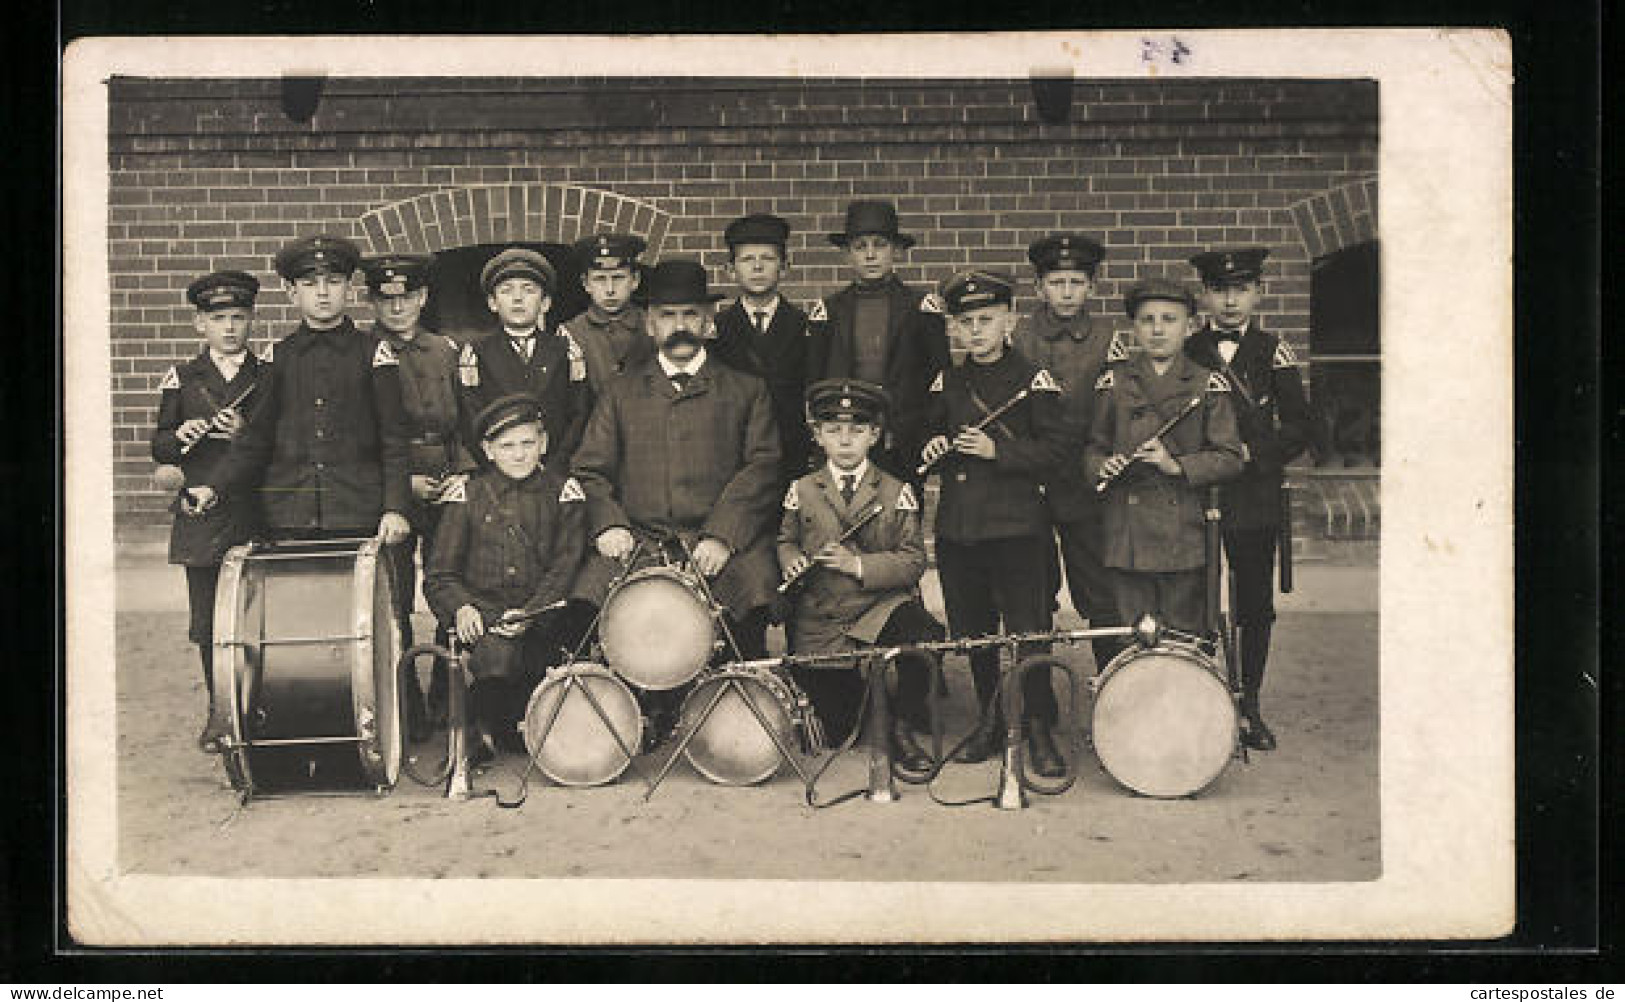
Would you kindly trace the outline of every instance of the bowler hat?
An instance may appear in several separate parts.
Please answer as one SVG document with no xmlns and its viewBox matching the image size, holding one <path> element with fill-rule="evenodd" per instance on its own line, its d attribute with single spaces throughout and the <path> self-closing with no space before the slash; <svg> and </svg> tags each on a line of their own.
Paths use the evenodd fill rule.
<svg viewBox="0 0 1625 1002">
<path fill-rule="evenodd" d="M 845 248 L 856 237 L 873 234 L 883 236 L 901 248 L 906 249 L 916 244 L 915 237 L 900 232 L 897 210 L 891 202 L 859 200 L 848 204 L 843 231 L 828 234 L 829 241 L 836 246 Z"/>
<path fill-rule="evenodd" d="M 707 271 L 700 263 L 690 260 L 666 260 L 653 267 L 644 281 L 643 286 L 650 306 L 713 303 L 723 297 L 708 291 Z"/>
<path fill-rule="evenodd" d="M 744 244 L 755 244 L 774 245 L 782 249 L 786 246 L 790 232 L 789 224 L 783 219 L 771 214 L 759 213 L 736 219 L 725 228 L 724 241 L 732 249 Z"/>
</svg>

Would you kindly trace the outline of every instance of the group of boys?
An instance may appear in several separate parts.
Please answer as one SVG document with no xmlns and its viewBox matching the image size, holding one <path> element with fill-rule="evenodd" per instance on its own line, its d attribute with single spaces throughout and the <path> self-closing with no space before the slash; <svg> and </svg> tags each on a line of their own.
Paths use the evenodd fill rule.
<svg viewBox="0 0 1625 1002">
<path fill-rule="evenodd" d="M 697 261 L 640 262 L 642 239 L 598 233 L 573 248 L 590 308 L 561 326 L 548 319 L 560 278 L 544 255 L 514 246 L 487 262 L 479 280 L 500 329 L 461 345 L 422 327 L 432 260 L 402 253 L 364 259 L 346 239 L 314 236 L 285 247 L 274 263 L 302 322 L 260 359 L 247 349 L 258 282 L 241 271 L 207 274 L 187 289 L 206 350 L 166 374 L 152 455 L 182 470 L 170 559 L 187 566 L 191 627 L 210 694 L 214 575 L 225 549 L 249 539 L 378 535 L 389 557 L 403 638 L 410 643 L 417 553 L 422 553 L 425 598 L 441 628 L 470 650 L 475 748 L 486 754 L 511 741 L 526 695 L 548 666 L 585 641 L 596 611 L 634 561 L 683 559 L 709 583 L 741 656 L 765 657 L 769 620 L 782 619 L 791 652 L 823 652 L 941 639 L 945 632 L 921 601 L 923 479 L 934 471 L 942 484 L 934 532 L 948 631 L 956 636 L 1047 631 L 1063 569 L 1074 607 L 1096 626 L 1126 623 L 1148 610 L 1176 629 L 1202 631 L 1203 488 L 1228 482 L 1225 544 L 1236 578 L 1247 744 L 1274 747 L 1257 702 L 1269 640 L 1281 468 L 1308 444 L 1308 409 L 1290 350 L 1254 323 L 1265 250 L 1197 255 L 1209 325 L 1199 330 L 1196 296 L 1178 282 L 1147 280 L 1124 298 L 1133 333 L 1127 345 L 1087 309 L 1105 250 L 1083 234 L 1051 234 L 1030 245 L 1040 305 L 1029 317 L 1015 315 L 1013 280 L 981 269 L 956 273 L 928 296 L 902 283 L 894 267 L 912 243 L 889 202 L 854 202 L 830 242 L 847 252 L 855 281 L 803 310 L 778 293 L 788 266 L 789 224 L 763 213 L 734 221 L 724 234 L 740 296 L 721 307 Z M 904 777 L 925 777 L 936 765 L 920 745 L 935 658 L 917 653 L 901 658 L 891 752 Z M 856 668 L 795 671 L 832 739 L 857 731 L 864 685 Z M 1052 735 L 1058 712 L 1048 677 L 1029 671 L 1022 688 L 1031 766 L 1048 778 L 1066 771 Z M 1003 742 L 996 650 L 970 658 L 982 723 L 956 758 L 982 762 Z M 657 736 L 671 731 L 683 693 L 639 693 Z M 362 269 L 377 324 L 363 331 L 346 315 L 351 275 Z M 217 752 L 225 727 L 212 705 L 199 746 Z M 1093 653 L 1103 667 L 1120 649 L 1101 640 Z"/>
</svg>

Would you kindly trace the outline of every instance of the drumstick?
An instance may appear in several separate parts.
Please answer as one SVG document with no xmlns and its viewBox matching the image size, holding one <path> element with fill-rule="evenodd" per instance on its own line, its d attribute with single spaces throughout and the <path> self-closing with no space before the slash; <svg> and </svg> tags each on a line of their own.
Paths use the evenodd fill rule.
<svg viewBox="0 0 1625 1002">
<path fill-rule="evenodd" d="M 1014 407 L 1029 396 L 1032 388 L 1028 387 L 1021 390 L 1003 404 L 988 413 L 973 425 L 966 426 L 965 430 L 980 431 Z M 932 460 L 919 465 L 916 470 L 916 475 L 923 476 L 938 461 L 948 455 L 951 449 Z"/>
<path fill-rule="evenodd" d="M 1161 438 L 1170 431 L 1181 421 L 1200 406 L 1202 399 L 1200 395 L 1192 398 L 1175 416 L 1164 423 L 1147 441 L 1153 441 Z M 1112 483 L 1132 466 L 1138 460 L 1131 456 L 1129 461 L 1115 473 L 1107 476 L 1102 476 L 1095 486 L 1095 491 L 1102 494 Z"/>
<path fill-rule="evenodd" d="M 836 539 L 822 548 L 820 552 L 826 551 L 847 541 L 867 524 L 884 511 L 884 504 L 876 504 Z M 818 566 L 816 563 L 810 563 L 795 575 L 784 580 L 777 588 L 778 594 L 784 594 L 796 583 Z"/>
<path fill-rule="evenodd" d="M 211 427 L 223 412 L 234 408 L 238 405 L 256 388 L 257 384 L 252 384 L 223 408 L 217 409 L 214 415 L 209 419 Z M 181 455 L 185 455 L 206 437 L 207 432 L 190 443 L 183 445 L 180 451 Z"/>
</svg>

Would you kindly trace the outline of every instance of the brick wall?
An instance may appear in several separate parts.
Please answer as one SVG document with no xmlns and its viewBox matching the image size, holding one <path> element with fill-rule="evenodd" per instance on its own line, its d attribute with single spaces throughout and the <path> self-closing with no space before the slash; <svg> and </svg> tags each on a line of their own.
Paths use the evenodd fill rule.
<svg viewBox="0 0 1625 1002">
<path fill-rule="evenodd" d="M 893 198 L 918 241 L 899 271 L 910 282 L 935 282 L 963 264 L 999 267 L 1027 276 L 1024 248 L 1037 234 L 1064 227 L 1098 234 L 1109 247 L 1096 308 L 1115 317 L 1126 286 L 1153 273 L 1191 278 L 1183 259 L 1213 243 L 1258 243 L 1273 247 L 1263 321 L 1302 349 L 1307 343 L 1312 258 L 1376 234 L 1377 91 L 1370 82 L 1076 82 L 1069 122 L 1043 123 L 1027 81 L 348 79 L 327 81 L 313 119 L 301 124 L 283 112 L 280 82 L 120 79 L 110 81 L 110 311 L 117 504 L 121 518 L 146 521 L 159 512 L 146 445 L 163 372 L 198 348 L 182 290 L 194 276 L 214 268 L 242 268 L 271 284 L 270 257 L 288 239 L 315 231 L 347 234 L 369 247 L 414 246 L 432 250 L 472 242 L 567 239 L 601 225 L 621 225 L 649 235 L 656 256 L 699 256 L 725 284 L 722 227 L 740 213 L 773 210 L 794 225 L 787 293 L 810 299 L 844 282 L 839 254 L 822 235 L 839 227 L 847 200 L 859 197 Z M 295 320 L 274 286 L 262 296 L 257 346 L 283 334 Z"/>
</svg>

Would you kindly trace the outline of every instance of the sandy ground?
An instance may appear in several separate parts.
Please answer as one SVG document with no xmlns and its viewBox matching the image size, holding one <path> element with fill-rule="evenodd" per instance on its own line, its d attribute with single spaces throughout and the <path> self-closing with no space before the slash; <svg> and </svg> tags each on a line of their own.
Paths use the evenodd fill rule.
<svg viewBox="0 0 1625 1002">
<path fill-rule="evenodd" d="M 1029 881 L 1356 881 L 1379 877 L 1376 569 L 1366 562 L 1310 564 L 1301 569 L 1298 593 L 1283 602 L 1265 705 L 1281 749 L 1234 765 L 1198 798 L 1156 801 L 1127 794 L 1086 754 L 1077 786 L 1061 797 L 1034 797 L 1027 811 L 939 807 L 919 787 L 901 786 L 902 800 L 881 805 L 859 799 L 825 811 L 804 807 L 801 786 L 788 767 L 762 786 L 743 788 L 713 786 L 682 763 L 648 802 L 636 781 L 589 789 L 559 789 L 536 776 L 525 807 L 503 811 L 491 799 L 453 803 L 405 778 L 392 795 L 258 800 L 241 810 L 219 764 L 194 750 L 205 699 L 193 652 L 185 642 L 183 576 L 148 545 L 121 558 L 117 631 L 119 868 L 138 873 L 235 876 L 694 877 Z M 996 765 L 954 767 L 937 784 L 943 798 L 971 798 L 994 790 Z M 962 658 L 948 661 L 953 735 L 968 728 L 969 677 Z M 855 753 L 832 768 L 819 790 L 825 797 L 864 783 L 864 760 Z M 513 794 L 523 758 L 507 755 L 475 781 Z M 1068 658 L 1087 672 L 1088 654 L 1073 648 Z M 647 756 L 638 763 L 651 776 L 659 763 Z"/>
</svg>

